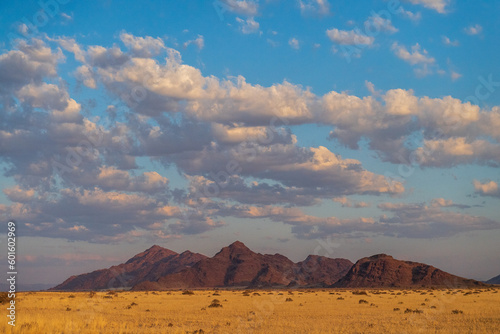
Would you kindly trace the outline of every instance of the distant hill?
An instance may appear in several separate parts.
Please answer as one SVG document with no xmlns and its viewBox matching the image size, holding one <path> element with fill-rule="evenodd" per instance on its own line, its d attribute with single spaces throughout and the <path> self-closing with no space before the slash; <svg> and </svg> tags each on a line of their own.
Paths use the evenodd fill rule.
<svg viewBox="0 0 500 334">
<path fill-rule="evenodd" d="M 486 282 L 486 283 L 491 284 L 500 284 L 500 275 L 497 276 L 492 278 L 487 281 Z"/>
<path fill-rule="evenodd" d="M 74 276 L 72 276 L 62 283 L 49 290 L 69 290 L 73 291 L 82 290 L 93 290 L 119 288 L 130 288 L 135 285 L 144 281 L 155 281 L 165 275 L 171 274 L 193 265 L 206 257 L 206 256 L 188 251 L 179 254 L 170 250 L 155 245 L 145 251 L 136 255 L 125 263 L 105 269 L 97 270 L 90 273 Z"/>
<path fill-rule="evenodd" d="M 481 282 L 456 276 L 448 273 L 429 265 L 410 261 L 403 261 L 397 260 L 390 256 L 385 254 L 380 254 L 358 260 L 345 276 L 333 285 L 333 287 L 352 288 L 365 287 L 376 288 L 399 287 L 440 287 L 447 288 L 484 286 L 485 284 Z"/>
<path fill-rule="evenodd" d="M 143 282 L 133 287 L 133 290 L 155 290 L 183 288 L 224 287 L 255 287 L 284 286 L 324 286 L 334 283 L 346 273 L 352 265 L 351 261 L 344 259 L 334 259 L 318 256 L 310 256 L 302 262 L 294 263 L 285 256 L 278 254 L 273 255 L 256 253 L 252 251 L 241 242 L 237 241 L 227 247 L 223 247 L 214 257 L 204 259 L 192 266 L 176 273 L 164 276 L 154 282 Z"/>
<path fill-rule="evenodd" d="M 210 258 L 204 255 L 186 251 L 180 254 L 156 245 L 143 252 L 136 255 L 125 263 L 106 269 L 71 277 L 51 290 L 94 290 L 120 288 L 130 288 L 134 290 L 161 290 L 195 288 L 240 287 L 246 288 L 281 287 L 291 288 L 304 287 L 373 288 L 388 288 L 435 287 L 448 288 L 485 286 L 485 283 L 456 276 L 426 264 L 409 261 L 400 261 L 384 253 L 360 259 L 354 264 L 346 259 L 310 255 L 303 261 L 295 263 L 281 254 L 262 254 L 253 252 L 241 242 L 237 241 L 221 249 L 216 255 Z M 492 279 L 487 283 L 498 282 L 500 276 Z"/>
</svg>

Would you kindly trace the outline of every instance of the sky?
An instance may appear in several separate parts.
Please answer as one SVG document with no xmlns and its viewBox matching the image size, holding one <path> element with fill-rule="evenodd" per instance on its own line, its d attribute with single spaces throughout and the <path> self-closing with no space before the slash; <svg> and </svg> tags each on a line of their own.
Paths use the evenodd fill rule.
<svg viewBox="0 0 500 334">
<path fill-rule="evenodd" d="M 485 280 L 500 274 L 500 210 L 500 62 L 500 2 L 491 1 L 413 0 L 334 1 L 320 0 L 111 1 L 44 0 L 0 3 L 0 220 L 17 222 L 19 282 L 57 284 L 71 276 L 120 263 L 155 244 L 180 252 L 187 249 L 210 256 L 237 239 L 258 253 L 282 253 L 296 262 L 311 254 L 354 260 L 384 252 L 398 259 L 423 262 L 464 277 Z M 0 247 L 7 248 L 5 237 Z"/>
</svg>

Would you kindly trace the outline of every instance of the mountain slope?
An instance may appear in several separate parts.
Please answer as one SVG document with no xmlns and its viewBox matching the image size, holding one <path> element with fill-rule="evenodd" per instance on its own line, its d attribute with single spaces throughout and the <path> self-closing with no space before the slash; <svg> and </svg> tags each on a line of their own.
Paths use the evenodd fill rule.
<svg viewBox="0 0 500 334">
<path fill-rule="evenodd" d="M 159 246 L 155 245 L 145 251 L 134 256 L 125 263 L 105 269 L 97 270 L 93 272 L 70 277 L 65 282 L 49 290 L 70 290 L 74 291 L 83 290 L 92 290 L 116 288 L 128 288 L 144 281 L 154 281 L 163 276 L 176 272 L 192 265 L 207 257 L 201 254 L 198 254 L 187 251 L 180 254 Z"/>
<path fill-rule="evenodd" d="M 488 284 L 500 284 L 500 275 L 497 276 L 492 278 L 485 282 Z"/>
<path fill-rule="evenodd" d="M 358 260 L 345 276 L 333 285 L 333 287 L 351 288 L 364 287 L 376 288 L 389 287 L 470 287 L 485 285 L 483 283 L 473 280 L 460 277 L 447 273 L 432 266 L 421 263 L 397 260 L 390 256 L 385 254 L 380 254 Z"/>
<path fill-rule="evenodd" d="M 155 282 L 143 282 L 133 287 L 134 290 L 138 290 L 209 287 L 256 287 L 297 285 L 301 286 L 322 284 L 326 285 L 331 284 L 343 276 L 352 265 L 349 260 L 341 259 L 331 259 L 318 256 L 310 256 L 304 261 L 296 264 L 283 255 L 277 254 L 273 255 L 254 253 L 241 242 L 237 241 L 227 247 L 223 247 L 214 257 L 204 259 L 191 267 L 170 275 L 163 276 Z"/>
</svg>

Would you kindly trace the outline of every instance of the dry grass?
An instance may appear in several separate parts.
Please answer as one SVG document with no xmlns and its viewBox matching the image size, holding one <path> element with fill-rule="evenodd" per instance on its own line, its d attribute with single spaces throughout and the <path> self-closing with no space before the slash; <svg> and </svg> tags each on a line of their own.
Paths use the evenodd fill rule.
<svg viewBox="0 0 500 334">
<path fill-rule="evenodd" d="M 463 290 L 367 290 L 363 297 L 368 303 L 360 303 L 360 296 L 348 290 L 296 290 L 292 302 L 285 302 L 291 294 L 285 291 L 253 291 L 207 290 L 197 290 L 187 296 L 181 291 L 151 293 L 139 292 L 120 292 L 110 295 L 105 292 L 59 293 L 55 292 L 17 293 L 17 323 L 14 331 L 5 320 L 0 323 L 0 333 L 184 333 L 392 333 L 500 333 L 500 295 L 493 289 Z M 211 297 L 217 292 L 217 300 Z"/>
</svg>

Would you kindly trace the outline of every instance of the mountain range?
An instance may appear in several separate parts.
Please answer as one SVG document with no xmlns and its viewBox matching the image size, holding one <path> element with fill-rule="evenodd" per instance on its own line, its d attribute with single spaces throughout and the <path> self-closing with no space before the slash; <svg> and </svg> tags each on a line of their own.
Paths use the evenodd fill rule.
<svg viewBox="0 0 500 334">
<path fill-rule="evenodd" d="M 241 242 L 237 241 L 222 249 L 212 257 L 186 251 L 180 254 L 156 245 L 136 255 L 125 263 L 89 273 L 71 277 L 50 290 L 67 291 L 97 290 L 119 288 L 137 290 L 159 290 L 197 288 L 250 288 L 281 287 L 294 288 L 303 287 L 374 288 L 397 287 L 469 287 L 484 286 L 484 283 L 456 276 L 426 264 L 408 261 L 400 261 L 388 255 L 382 254 L 360 259 L 354 264 L 347 259 L 310 255 L 303 261 L 295 263 L 281 254 L 262 254 L 253 252 Z"/>
</svg>

